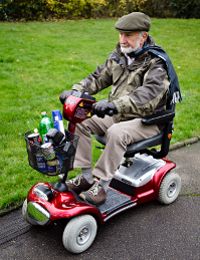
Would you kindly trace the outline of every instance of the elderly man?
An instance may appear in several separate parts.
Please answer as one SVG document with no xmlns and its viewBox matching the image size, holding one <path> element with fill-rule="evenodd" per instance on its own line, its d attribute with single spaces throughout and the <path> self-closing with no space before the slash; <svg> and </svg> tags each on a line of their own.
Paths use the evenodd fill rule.
<svg viewBox="0 0 200 260">
<path fill-rule="evenodd" d="M 104 65 L 97 67 L 94 73 L 90 74 L 88 77 L 72 87 L 72 90 L 81 91 L 87 91 L 91 96 L 112 85 L 108 101 L 103 100 L 95 103 L 92 108 L 94 116 L 77 125 L 76 132 L 80 137 L 74 164 L 75 168 L 82 168 L 82 174 L 71 180 L 66 181 L 68 187 L 77 192 L 82 199 L 97 206 L 104 203 L 110 182 L 126 150 L 128 144 L 152 137 L 160 133 L 162 129 L 162 125 L 158 125 L 146 126 L 141 123 L 141 118 L 166 109 L 166 104 L 169 93 L 169 87 L 170 85 L 166 63 L 159 55 L 155 55 L 152 51 L 148 51 L 148 46 L 156 46 L 152 37 L 148 34 L 151 24 L 150 18 L 143 13 L 138 12 L 134 12 L 120 18 L 116 23 L 115 27 L 119 32 L 119 42 L 115 50 L 111 52 Z M 92 171 L 91 138 L 91 134 L 105 134 L 107 141 L 105 149 L 96 164 Z M 60 96 L 60 101 L 63 103 L 67 96 L 71 94 L 71 91 L 64 91 Z M 112 109 L 115 114 L 111 117 L 106 115 L 107 111 Z M 100 178 L 99 182 L 94 182 L 93 176 Z"/>
</svg>

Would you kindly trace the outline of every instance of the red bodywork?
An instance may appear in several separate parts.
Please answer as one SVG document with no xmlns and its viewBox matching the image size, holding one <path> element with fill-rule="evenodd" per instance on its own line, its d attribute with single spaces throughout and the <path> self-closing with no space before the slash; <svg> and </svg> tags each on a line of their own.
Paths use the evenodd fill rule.
<svg viewBox="0 0 200 260">
<path fill-rule="evenodd" d="M 91 110 L 92 104 L 96 101 L 70 95 L 66 100 L 65 100 L 63 108 L 63 117 L 70 122 L 70 125 L 68 130 L 73 133 L 75 132 L 75 125 L 76 123 L 80 123 L 84 120 L 92 116 L 90 112 L 91 112 Z"/>
<path fill-rule="evenodd" d="M 158 200 L 159 188 L 163 178 L 168 172 L 176 167 L 176 164 L 172 162 L 167 160 L 168 159 L 162 159 L 167 163 L 157 171 L 154 176 L 152 180 L 151 180 L 146 184 L 142 186 L 135 189 L 135 196 L 133 197 L 136 197 L 138 202 L 136 203 L 140 204 L 148 202 L 154 200 Z"/>
<path fill-rule="evenodd" d="M 48 183 L 37 183 L 36 185 L 31 188 L 27 197 L 27 202 L 32 201 L 32 202 L 36 202 L 41 205 L 50 212 L 51 216 L 51 219 L 49 223 L 59 220 L 59 219 L 70 218 L 76 215 L 79 215 L 88 213 L 93 214 L 101 218 L 99 210 L 83 202 L 77 201 L 73 193 L 69 190 L 68 192 L 64 193 L 58 192 L 54 190 L 52 198 L 48 201 L 45 201 L 36 196 L 33 190 L 37 185 L 41 184 L 50 188 L 53 186 Z"/>
<path fill-rule="evenodd" d="M 92 206 L 84 202 L 80 201 L 76 199 L 74 194 L 70 190 L 66 193 L 61 193 L 54 190 L 52 198 L 48 201 L 44 201 L 35 195 L 33 190 L 35 186 L 41 184 L 48 187 L 52 189 L 52 185 L 48 183 L 38 183 L 31 189 L 27 197 L 27 202 L 32 201 L 36 202 L 41 205 L 50 212 L 51 216 L 50 222 L 48 224 L 52 222 L 57 221 L 61 219 L 67 219 L 79 215 L 85 214 L 89 214 L 93 215 L 97 219 L 98 219 L 101 224 L 105 224 L 105 219 L 109 216 L 105 214 L 101 214 L 97 207 Z M 146 184 L 142 186 L 135 189 L 135 194 L 132 198 L 129 194 L 128 196 L 131 197 L 132 202 L 136 203 L 136 205 L 148 202 L 157 199 L 160 185 L 161 182 L 166 173 L 173 169 L 176 165 L 172 162 L 165 160 L 166 164 L 156 172 L 152 180 Z"/>
</svg>

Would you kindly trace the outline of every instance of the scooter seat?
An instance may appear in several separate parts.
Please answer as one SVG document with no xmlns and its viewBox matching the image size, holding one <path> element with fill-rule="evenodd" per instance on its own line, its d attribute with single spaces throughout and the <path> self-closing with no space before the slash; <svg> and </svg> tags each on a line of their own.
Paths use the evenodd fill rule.
<svg viewBox="0 0 200 260">
<path fill-rule="evenodd" d="M 148 148 L 162 144 L 163 134 L 165 133 L 161 133 L 161 134 L 155 136 L 151 138 L 144 140 L 131 144 L 130 143 L 127 147 L 126 154 L 125 152 L 124 157 L 131 157 L 135 155 L 135 154 L 143 151 L 147 149 Z M 100 143 L 104 145 L 106 145 L 106 139 L 105 135 L 95 135 L 95 139 Z"/>
</svg>

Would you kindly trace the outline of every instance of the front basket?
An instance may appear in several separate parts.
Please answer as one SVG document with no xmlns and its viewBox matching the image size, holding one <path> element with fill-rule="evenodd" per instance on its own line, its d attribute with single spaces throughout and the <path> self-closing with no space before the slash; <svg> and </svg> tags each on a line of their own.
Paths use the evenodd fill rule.
<svg viewBox="0 0 200 260">
<path fill-rule="evenodd" d="M 53 156 L 54 158 L 50 160 L 46 160 L 44 155 L 43 154 L 43 149 L 41 148 L 41 144 L 32 142 L 33 141 L 28 138 L 32 133 L 32 131 L 29 131 L 24 134 L 24 138 L 25 138 L 28 156 L 29 165 L 34 169 L 43 174 L 50 176 L 54 176 L 60 174 L 65 173 L 73 169 L 73 164 L 77 146 L 79 137 L 77 135 L 73 134 L 66 130 L 65 131 L 66 140 L 60 145 L 53 147 Z"/>
</svg>

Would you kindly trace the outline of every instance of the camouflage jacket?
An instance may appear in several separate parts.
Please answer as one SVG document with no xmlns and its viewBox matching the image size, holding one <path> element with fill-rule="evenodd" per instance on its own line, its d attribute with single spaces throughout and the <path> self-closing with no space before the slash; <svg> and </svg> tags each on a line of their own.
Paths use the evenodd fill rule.
<svg viewBox="0 0 200 260">
<path fill-rule="evenodd" d="M 109 97 L 109 101 L 115 104 L 119 114 L 114 115 L 117 121 L 123 121 L 135 118 L 141 118 L 166 109 L 166 104 L 169 93 L 169 87 L 170 83 L 168 77 L 166 65 L 164 60 L 150 52 L 146 52 L 139 56 L 129 65 L 126 57 L 120 50 L 119 42 L 115 50 L 111 52 L 104 65 L 101 65 L 96 68 L 95 72 L 90 74 L 86 79 L 84 79 L 79 83 L 74 85 L 72 88 L 78 91 L 87 91 L 91 96 L 112 85 Z M 153 38 L 150 35 L 148 38 L 148 45 L 155 45 Z"/>
</svg>

